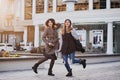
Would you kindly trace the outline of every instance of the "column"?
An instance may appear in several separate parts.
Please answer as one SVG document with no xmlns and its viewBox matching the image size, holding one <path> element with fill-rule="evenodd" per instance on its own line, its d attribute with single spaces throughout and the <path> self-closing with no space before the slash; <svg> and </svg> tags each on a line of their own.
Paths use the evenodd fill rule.
<svg viewBox="0 0 120 80">
<path fill-rule="evenodd" d="M 21 10 L 20 4 L 20 0 L 16 0 L 16 10 L 17 16 L 15 16 L 19 18 L 20 16 L 20 10 L 21 12 L 20 8 Z"/>
<path fill-rule="evenodd" d="M 5 43 L 5 34 L 3 34 L 2 37 L 2 42 Z"/>
<path fill-rule="evenodd" d="M 113 23 L 112 22 L 108 22 L 107 31 L 107 54 L 113 54 Z"/>
<path fill-rule="evenodd" d="M 2 14 L 1 19 L 2 20 L 1 23 L 1 28 L 0 28 L 3 32 L 5 29 L 5 14 Z"/>
<path fill-rule="evenodd" d="M 33 20 L 35 13 L 36 15 L 36 0 L 32 0 L 32 18 Z"/>
<path fill-rule="evenodd" d="M 93 0 L 89 0 L 89 10 L 93 10 Z"/>
<path fill-rule="evenodd" d="M 25 7 L 25 3 L 24 0 L 21 0 L 21 16 L 23 21 L 24 19 L 24 18 L 25 12 L 24 14 L 25 10 L 24 12 Z"/>
<path fill-rule="evenodd" d="M 56 12 L 57 6 L 57 0 L 53 0 L 53 12 Z"/>
<path fill-rule="evenodd" d="M 89 51 L 89 46 L 90 48 L 89 41 L 90 41 L 89 38 L 90 33 L 89 35 L 89 29 L 87 29 L 86 32 L 86 51 Z"/>
<path fill-rule="evenodd" d="M 111 0 L 106 0 L 106 8 L 109 9 L 111 8 Z"/>
<path fill-rule="evenodd" d="M 74 2 L 67 2 L 66 4 L 67 8 L 66 6 L 66 11 L 74 11 Z"/>
<path fill-rule="evenodd" d="M 10 4 L 11 9 L 10 10 L 13 15 L 15 10 L 14 7 L 14 2 L 16 1 L 11 1 Z"/>
<path fill-rule="evenodd" d="M 1 34 L 0 32 L 0 43 L 2 42 L 1 38 L 2 40 Z"/>
<path fill-rule="evenodd" d="M 64 0 L 62 1 L 66 3 L 66 11 L 74 11 L 74 5 L 77 0 Z"/>
<path fill-rule="evenodd" d="M 35 25 L 35 30 L 34 34 L 35 32 L 34 37 L 34 47 L 39 47 L 39 25 Z"/>
<path fill-rule="evenodd" d="M 44 0 L 44 13 L 47 13 L 48 11 L 48 0 Z"/>
<path fill-rule="evenodd" d="M 27 41 L 27 27 L 24 27 L 24 33 L 23 38 L 24 44 L 26 47 Z"/>
</svg>

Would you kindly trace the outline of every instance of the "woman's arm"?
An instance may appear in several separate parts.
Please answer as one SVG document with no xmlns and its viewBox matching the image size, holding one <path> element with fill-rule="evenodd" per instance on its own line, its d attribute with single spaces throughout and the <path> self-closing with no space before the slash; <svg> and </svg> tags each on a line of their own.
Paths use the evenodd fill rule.
<svg viewBox="0 0 120 80">
<path fill-rule="evenodd" d="M 77 34 L 75 29 L 73 28 L 71 31 L 71 33 L 74 38 L 74 39 L 79 40 L 79 35 Z"/>
<path fill-rule="evenodd" d="M 62 39 L 62 35 L 60 33 L 59 40 L 59 47 L 58 51 L 61 51 L 63 40 Z"/>
</svg>

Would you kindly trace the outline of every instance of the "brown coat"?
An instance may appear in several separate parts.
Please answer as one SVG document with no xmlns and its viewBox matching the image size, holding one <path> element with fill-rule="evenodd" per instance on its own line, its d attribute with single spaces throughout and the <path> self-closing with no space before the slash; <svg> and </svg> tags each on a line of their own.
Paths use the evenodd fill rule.
<svg viewBox="0 0 120 80">
<path fill-rule="evenodd" d="M 58 47 L 59 42 L 57 30 L 55 29 L 49 28 L 45 28 L 42 38 L 45 43 L 45 53 L 48 54 L 54 54 L 56 52 L 54 51 L 58 49 Z M 50 43 L 54 44 L 54 48 L 53 46 L 49 46 L 48 43 Z"/>
</svg>

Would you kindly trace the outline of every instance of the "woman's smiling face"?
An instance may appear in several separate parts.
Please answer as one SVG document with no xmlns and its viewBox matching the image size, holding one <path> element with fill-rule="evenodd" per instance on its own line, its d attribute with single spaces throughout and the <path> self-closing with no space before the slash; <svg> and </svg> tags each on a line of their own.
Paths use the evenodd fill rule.
<svg viewBox="0 0 120 80">
<path fill-rule="evenodd" d="M 65 26 L 68 27 L 70 27 L 71 24 L 69 20 L 66 20 L 65 22 Z"/>
<path fill-rule="evenodd" d="M 50 27 L 54 26 L 53 25 L 53 22 L 49 20 L 48 25 Z"/>
</svg>

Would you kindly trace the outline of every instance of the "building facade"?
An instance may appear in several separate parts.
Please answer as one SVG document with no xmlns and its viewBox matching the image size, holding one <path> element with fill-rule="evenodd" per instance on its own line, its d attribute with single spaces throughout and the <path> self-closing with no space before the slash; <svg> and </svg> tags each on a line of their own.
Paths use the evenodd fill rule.
<svg viewBox="0 0 120 80">
<path fill-rule="evenodd" d="M 74 28 L 78 29 L 77 30 L 77 32 L 80 36 L 81 43 L 83 44 L 86 50 L 87 51 L 93 53 L 93 52 L 100 53 L 112 54 L 116 53 L 120 53 L 120 9 L 120 1 L 118 0 L 18 0 L 9 0 L 15 2 L 16 6 L 15 12 L 17 12 L 17 13 L 14 20 L 15 20 L 16 27 L 20 26 L 24 29 L 23 32 L 24 32 L 23 37 L 23 41 L 25 44 L 31 42 L 35 45 L 33 46 L 36 47 L 41 46 L 42 42 L 41 36 L 43 31 L 43 27 L 45 22 L 48 18 L 54 18 L 56 21 L 57 22 L 62 24 L 63 23 L 65 19 L 71 19 L 71 20 L 73 23 Z"/>
</svg>

